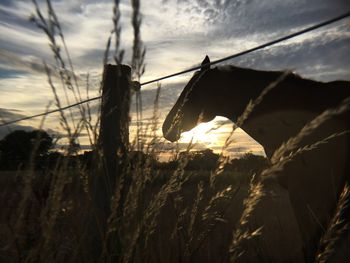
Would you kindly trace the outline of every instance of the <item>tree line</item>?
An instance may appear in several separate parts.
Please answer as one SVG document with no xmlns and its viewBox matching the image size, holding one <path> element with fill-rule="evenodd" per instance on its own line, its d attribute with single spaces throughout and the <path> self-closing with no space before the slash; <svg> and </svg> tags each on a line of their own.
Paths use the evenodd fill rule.
<svg viewBox="0 0 350 263">
<path fill-rule="evenodd" d="M 74 155 L 66 155 L 55 149 L 53 139 L 48 133 L 42 130 L 25 131 L 21 130 L 17 130 L 10 133 L 0 141 L 0 170 L 16 170 L 32 168 L 37 169 L 51 169 L 64 162 L 70 166 L 73 166 L 78 164 L 88 169 L 93 165 L 94 151 L 85 151 L 82 153 L 79 152 L 79 144 L 76 145 L 76 151 Z M 142 152 L 134 151 L 129 153 L 130 164 L 132 165 L 145 163 L 147 161 L 154 169 L 165 170 L 173 170 L 177 168 L 180 158 L 186 157 L 188 161 L 185 170 L 193 171 L 202 170 L 206 171 L 215 170 L 219 156 L 210 149 L 206 149 L 201 151 L 185 152 L 180 152 L 179 158 L 165 162 L 160 162 L 157 157 L 146 154 Z M 267 160 L 264 156 L 255 155 L 251 153 L 247 153 L 239 158 L 231 159 L 225 166 L 224 170 L 246 173 L 259 173 L 267 164 Z"/>
</svg>

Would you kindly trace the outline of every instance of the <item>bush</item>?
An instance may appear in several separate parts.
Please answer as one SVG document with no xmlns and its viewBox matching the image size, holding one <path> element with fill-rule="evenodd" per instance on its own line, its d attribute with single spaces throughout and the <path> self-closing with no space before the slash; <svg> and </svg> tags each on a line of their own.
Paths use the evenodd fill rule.
<svg viewBox="0 0 350 263">
<path fill-rule="evenodd" d="M 49 134 L 44 131 L 40 130 L 26 131 L 20 130 L 16 130 L 8 135 L 0 141 L 0 169 L 19 169 L 23 168 L 29 164 L 30 160 L 35 161 L 41 156 L 48 154 L 49 149 L 52 148 L 52 139 Z"/>
</svg>

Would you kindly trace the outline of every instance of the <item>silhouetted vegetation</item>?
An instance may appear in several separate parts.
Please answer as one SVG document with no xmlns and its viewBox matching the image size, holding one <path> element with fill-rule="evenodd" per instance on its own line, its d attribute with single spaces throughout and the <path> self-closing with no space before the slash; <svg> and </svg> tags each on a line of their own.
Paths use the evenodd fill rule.
<svg viewBox="0 0 350 263">
<path fill-rule="evenodd" d="M 16 130 L 3 138 L 0 142 L 0 169 L 22 169 L 28 166 L 31 162 L 36 163 L 46 156 L 48 155 L 48 151 L 52 148 L 53 144 L 53 140 L 47 132 L 40 130 L 28 131 L 20 130 Z"/>
<path fill-rule="evenodd" d="M 243 157 L 233 159 L 225 166 L 225 170 L 237 172 L 240 172 L 248 174 L 260 174 L 264 168 L 265 169 L 268 165 L 268 161 L 266 157 L 258 155 L 255 155 L 251 153 L 247 153 L 242 156 Z"/>
<path fill-rule="evenodd" d="M 93 159 L 96 153 L 92 151 L 85 151 L 81 154 L 65 154 L 54 150 L 51 137 L 44 131 L 37 130 L 29 132 L 18 130 L 7 135 L 4 139 L 0 141 L 0 170 L 14 170 L 27 168 L 30 164 L 35 170 L 50 169 L 54 169 L 63 164 L 68 167 L 72 167 L 78 164 L 88 169 L 92 168 Z M 185 158 L 188 160 L 184 170 L 189 171 L 212 171 L 216 168 L 219 158 L 219 154 L 214 153 L 212 149 L 206 149 L 201 151 L 179 152 L 179 158 L 165 162 L 161 162 L 157 160 L 157 156 L 139 151 L 131 151 L 128 157 L 131 167 L 142 166 L 146 163 L 154 169 L 159 170 L 176 170 L 179 165 L 179 160 Z M 247 153 L 241 157 L 230 160 L 226 164 L 224 170 L 247 174 L 256 174 L 261 172 L 267 165 L 267 160 L 265 157 Z"/>
</svg>

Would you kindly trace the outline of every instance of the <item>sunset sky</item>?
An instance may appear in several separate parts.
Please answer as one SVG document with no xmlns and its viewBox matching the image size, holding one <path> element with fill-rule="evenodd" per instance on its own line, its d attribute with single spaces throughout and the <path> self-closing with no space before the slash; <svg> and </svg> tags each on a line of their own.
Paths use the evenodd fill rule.
<svg viewBox="0 0 350 263">
<path fill-rule="evenodd" d="M 143 23 L 141 28 L 142 38 L 147 49 L 146 58 L 146 71 L 140 82 L 149 80 L 197 65 L 208 55 L 214 60 L 236 53 L 350 11 L 350 2 L 346 0 L 194 0 L 142 0 L 141 5 Z M 54 63 L 46 36 L 28 20 L 34 9 L 30 0 L 0 0 L 0 116 L 6 121 L 42 112 L 53 98 L 43 66 L 43 60 L 53 67 Z M 339 22 L 260 51 L 226 62 L 238 66 L 267 70 L 275 70 L 290 69 L 305 77 L 323 81 L 330 81 L 339 79 L 350 80 L 350 19 L 345 19 Z M 90 77 L 91 96 L 96 96 L 102 71 L 102 61 L 107 39 L 113 26 L 112 21 L 112 0 L 53 0 L 52 3 L 62 25 L 68 47 L 85 97 L 85 81 L 88 72 Z M 202 125 L 193 132 L 185 134 L 180 141 L 180 146 L 184 146 L 194 134 L 198 142 L 197 149 L 209 147 L 216 151 L 220 149 L 232 126 L 226 119 L 219 117 L 210 123 Z M 186 83 L 193 74 L 184 75 L 161 82 L 160 111 L 162 120 L 172 106 Z M 131 25 L 131 9 L 129 1 L 122 0 L 120 5 L 122 29 L 121 38 L 122 47 L 126 52 L 124 63 L 128 64 L 130 60 L 133 33 Z M 244 152 L 263 153 L 263 149 L 242 131 L 237 130 L 234 142 L 228 150 L 233 156 Z M 148 118 L 153 110 L 156 83 L 143 87 L 143 95 L 144 117 Z M 60 132 L 57 115 L 50 115 L 45 122 L 45 128 L 54 133 Z M 40 118 L 10 126 L 11 129 L 28 129 L 39 126 Z M 227 124 L 205 135 L 205 131 L 222 122 Z M 8 128 L 0 127 L 0 139 L 8 132 Z M 87 148 L 87 138 L 83 136 L 79 140 L 83 147 Z M 37 0 L 45 10 L 45 1 Z M 91 108 L 96 108 L 97 102 L 91 104 Z M 63 106 L 68 103 L 62 98 Z M 53 104 L 50 109 L 55 109 Z"/>
</svg>

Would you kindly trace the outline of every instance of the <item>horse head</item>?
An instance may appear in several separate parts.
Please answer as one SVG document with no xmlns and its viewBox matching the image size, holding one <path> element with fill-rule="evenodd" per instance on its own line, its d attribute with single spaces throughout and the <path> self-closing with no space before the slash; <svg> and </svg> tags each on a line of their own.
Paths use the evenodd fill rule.
<svg viewBox="0 0 350 263">
<path fill-rule="evenodd" d="M 210 61 L 208 56 L 206 56 L 201 65 L 201 69 L 195 72 L 193 76 L 184 89 L 173 107 L 166 117 L 162 127 L 164 137 L 168 140 L 173 142 L 179 139 L 182 132 L 189 131 L 200 123 L 210 121 L 215 118 L 215 115 L 211 109 L 215 100 L 214 96 L 216 91 L 212 89 L 214 78 L 211 77 L 215 70 L 210 68 Z"/>
</svg>

